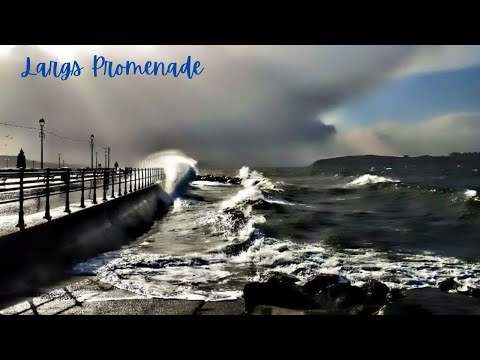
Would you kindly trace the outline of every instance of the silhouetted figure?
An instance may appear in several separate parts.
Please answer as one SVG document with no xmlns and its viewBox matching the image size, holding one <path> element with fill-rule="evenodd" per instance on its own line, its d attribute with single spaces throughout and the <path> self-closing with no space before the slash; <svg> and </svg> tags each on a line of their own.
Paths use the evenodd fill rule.
<svg viewBox="0 0 480 360">
<path fill-rule="evenodd" d="M 26 168 L 26 157 L 25 157 L 23 149 L 21 149 L 17 157 L 17 168 Z"/>
<path fill-rule="evenodd" d="M 116 170 L 117 170 L 119 166 L 118 162 L 115 162 L 114 166 Z"/>
</svg>

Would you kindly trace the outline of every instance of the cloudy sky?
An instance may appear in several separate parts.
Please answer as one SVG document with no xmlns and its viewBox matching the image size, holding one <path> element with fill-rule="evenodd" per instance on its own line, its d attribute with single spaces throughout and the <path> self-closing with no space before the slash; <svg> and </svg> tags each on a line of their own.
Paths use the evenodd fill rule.
<svg viewBox="0 0 480 360">
<path fill-rule="evenodd" d="M 0 121 L 25 126 L 38 127 L 38 118 L 46 118 L 46 129 L 64 137 L 87 142 L 65 141 L 48 134 L 45 143 L 46 160 L 55 161 L 59 152 L 66 161 L 88 165 L 90 151 L 88 141 L 91 133 L 95 134 L 99 161 L 103 163 L 103 147 L 111 146 L 113 160 L 119 160 L 120 166 L 134 164 L 152 153 L 167 149 L 178 149 L 198 160 L 221 166 L 256 166 L 307 165 L 320 158 L 359 154 L 397 155 L 446 154 L 453 151 L 480 151 L 480 56 L 480 46 L 162 46 L 80 46 L 64 45 L 12 46 L 2 45 L 0 53 Z M 171 78 L 139 75 L 110 78 L 93 78 L 90 70 L 93 54 L 102 55 L 116 64 L 129 60 L 141 63 L 148 61 L 183 62 L 188 55 L 201 62 L 205 72 L 193 79 Z M 54 60 L 61 63 L 76 60 L 85 68 L 81 76 L 63 81 L 53 78 L 33 77 L 23 78 L 19 75 L 24 69 L 26 56 L 31 57 L 33 63 Z M 39 159 L 39 140 L 37 131 L 0 126 L 1 154 L 16 154 L 22 146 L 29 159 Z"/>
</svg>

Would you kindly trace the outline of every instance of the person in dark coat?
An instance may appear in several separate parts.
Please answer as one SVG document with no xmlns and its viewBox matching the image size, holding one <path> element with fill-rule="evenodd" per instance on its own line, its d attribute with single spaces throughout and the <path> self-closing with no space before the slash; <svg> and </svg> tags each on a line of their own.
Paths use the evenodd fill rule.
<svg viewBox="0 0 480 360">
<path fill-rule="evenodd" d="M 115 162 L 114 166 L 116 170 L 117 170 L 119 166 L 118 162 Z"/>
<path fill-rule="evenodd" d="M 21 149 L 17 157 L 17 168 L 26 168 L 26 158 L 23 149 Z"/>
</svg>

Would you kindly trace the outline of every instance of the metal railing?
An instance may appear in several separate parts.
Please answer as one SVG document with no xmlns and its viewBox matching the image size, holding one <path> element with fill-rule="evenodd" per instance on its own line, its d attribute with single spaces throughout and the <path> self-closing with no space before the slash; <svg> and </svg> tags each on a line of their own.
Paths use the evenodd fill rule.
<svg viewBox="0 0 480 360">
<path fill-rule="evenodd" d="M 18 226 L 21 230 L 25 229 L 25 223 L 24 202 L 33 199 L 45 198 L 45 219 L 50 222 L 52 218 L 50 211 L 50 201 L 53 196 L 65 194 L 64 211 L 70 215 L 70 194 L 80 192 L 80 207 L 85 209 L 85 192 L 89 191 L 91 196 L 92 204 L 98 204 L 97 197 L 101 197 L 101 201 L 106 202 L 110 193 L 110 199 L 123 196 L 133 192 L 138 191 L 164 180 L 165 175 L 162 168 L 99 168 L 93 169 L 89 168 L 75 169 L 66 168 L 54 169 L 20 169 L 12 169 L 0 170 L 0 205 L 14 203 L 18 203 Z M 97 194 L 97 189 L 101 190 L 101 194 Z"/>
</svg>

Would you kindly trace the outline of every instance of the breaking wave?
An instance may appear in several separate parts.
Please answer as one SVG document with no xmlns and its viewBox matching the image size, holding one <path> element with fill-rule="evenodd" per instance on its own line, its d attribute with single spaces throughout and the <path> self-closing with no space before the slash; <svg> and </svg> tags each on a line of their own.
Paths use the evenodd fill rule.
<svg viewBox="0 0 480 360">
<path fill-rule="evenodd" d="M 426 252 L 416 253 L 399 252 L 395 253 L 369 248 L 337 248 L 319 238 L 315 243 L 303 243 L 289 237 L 273 236 L 264 231 L 269 219 L 260 211 L 272 207 L 301 206 L 282 197 L 287 192 L 282 188 L 289 184 L 273 181 L 257 171 L 242 167 L 237 174 L 242 180 L 240 186 L 203 181 L 191 183 L 205 193 L 213 189 L 228 191 L 229 195 L 217 202 L 206 206 L 193 197 L 176 198 L 173 205 L 173 215 L 185 214 L 185 210 L 190 211 L 196 227 L 204 231 L 196 237 L 196 241 L 209 244 L 209 238 L 221 238 L 220 243 L 214 243 L 201 251 L 176 254 L 138 252 L 138 247 L 124 250 L 81 264 L 74 269 L 77 273 L 95 273 L 101 280 L 114 286 L 144 296 L 172 299 L 183 299 L 213 301 L 236 299 L 242 296 L 243 285 L 250 281 L 263 281 L 270 275 L 281 272 L 296 276 L 302 282 L 319 273 L 335 273 L 345 276 L 356 286 L 372 278 L 383 282 L 393 288 L 409 288 L 435 286 L 444 279 L 451 277 L 466 287 L 480 287 L 480 264 Z M 382 183 L 399 183 L 395 179 L 368 174 L 359 177 L 347 184 L 351 187 Z M 469 199 L 477 198 L 476 191 L 468 190 L 463 195 Z M 368 215 L 374 212 L 364 212 Z"/>
<path fill-rule="evenodd" d="M 347 186 L 362 186 L 370 184 L 385 183 L 400 183 L 400 180 L 391 179 L 391 178 L 374 175 L 368 174 L 366 174 L 359 177 L 347 184 Z"/>
</svg>

